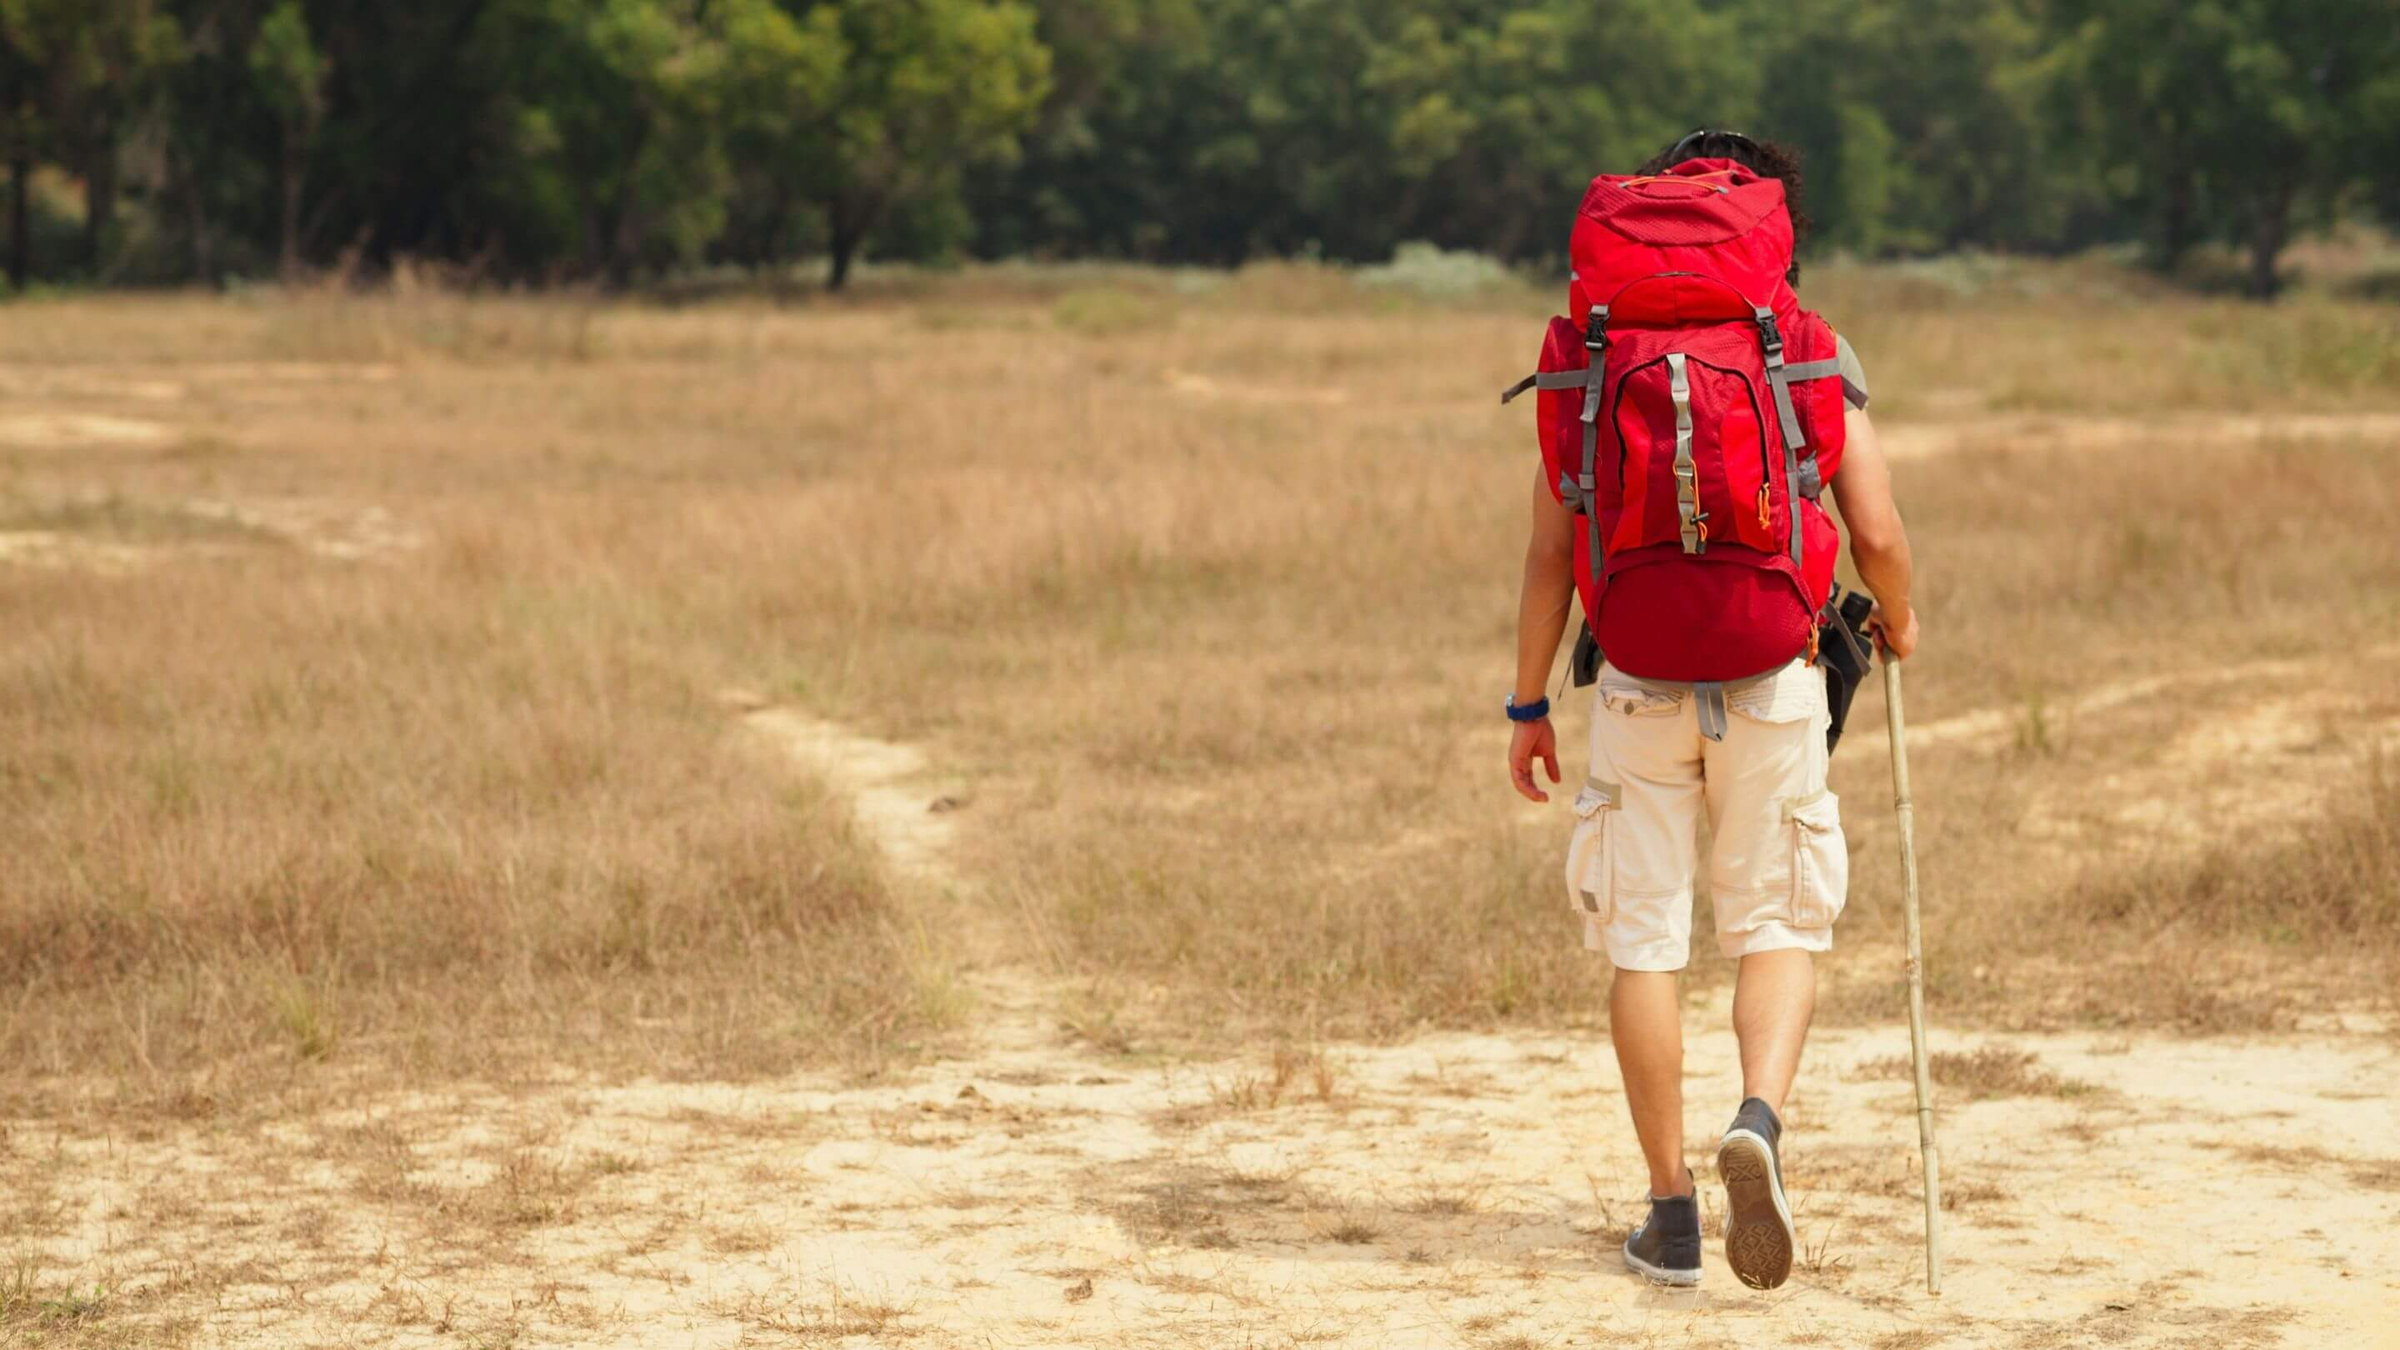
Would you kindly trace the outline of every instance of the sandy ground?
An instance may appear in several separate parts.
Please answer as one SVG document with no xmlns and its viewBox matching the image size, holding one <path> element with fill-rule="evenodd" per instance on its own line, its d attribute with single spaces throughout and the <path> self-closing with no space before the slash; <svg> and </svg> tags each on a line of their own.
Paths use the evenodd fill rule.
<svg viewBox="0 0 2400 1350">
<path fill-rule="evenodd" d="M 20 1271 L 71 1310 L 76 1288 L 117 1300 L 105 1325 L 201 1345 L 1571 1346 L 2343 1346 L 2400 1344 L 2400 1127 L 2388 1092 L 2400 1055 L 2378 1031 L 2228 1040 L 2113 1035 L 1941 1036 L 1938 1049 L 2011 1051 L 2030 1060 L 1942 1102 L 1947 1281 L 1941 1298 L 1924 1294 L 1918 1166 L 1903 1026 L 1820 1032 L 1793 1103 L 1786 1167 L 1805 1252 L 1790 1284 L 1770 1294 L 1740 1288 L 1712 1244 L 1698 1291 L 1656 1289 L 1622 1270 L 1616 1251 L 1644 1188 L 1610 1051 L 1594 1033 L 1441 1034 L 1392 1045 L 1232 1047 L 1217 1061 L 1176 1060 L 1083 1039 L 1062 1013 L 1070 994 L 1008 967 L 969 970 L 973 1035 L 960 1053 L 869 1084 L 811 1075 L 763 1085 L 574 1082 L 425 1093 L 372 1092 L 264 1124 L 198 1119 L 104 1133 L 23 1120 L 0 1131 Z M 909 881 L 971 891 L 945 860 L 945 794 L 917 752 L 731 694 L 752 729 L 851 793 L 862 826 Z M 1739 1094 L 1725 1006 L 1693 1006 L 1688 1125 L 1713 1234 L 1717 1204 L 1705 1147 Z"/>
<path fill-rule="evenodd" d="M 648 1083 L 373 1097 L 254 1129 L 187 1124 L 142 1137 L 91 1136 L 18 1122 L 0 1154 L 48 1271 L 181 1310 L 197 1345 L 1015 1346 L 1492 1345 L 2239 1346 L 2400 1344 L 2385 1315 L 2400 1304 L 2400 1176 L 2389 1042 L 2372 1036 L 2209 1041 L 2063 1035 L 2006 1041 L 2059 1079 L 2017 1096 L 1949 1100 L 1941 1116 L 1948 1208 L 1946 1293 L 1924 1295 L 1911 1089 L 1886 1062 L 1906 1055 L 1902 1028 L 1821 1033 L 1791 1114 L 1788 1173 L 1806 1256 L 1787 1287 L 1767 1295 L 1740 1288 L 1712 1244 L 1698 1291 L 1656 1289 L 1622 1271 L 1615 1250 L 1643 1189 L 1608 1048 L 1593 1035 L 1457 1035 L 1193 1064 L 1102 1052 L 1064 1032 L 1040 989 L 995 970 L 980 975 L 979 1050 L 869 1086 L 806 1078 L 766 1086 Z M 1695 1008 L 1689 1128 L 1697 1139 L 1720 1127 L 1738 1091 L 1723 1007 Z"/>
</svg>

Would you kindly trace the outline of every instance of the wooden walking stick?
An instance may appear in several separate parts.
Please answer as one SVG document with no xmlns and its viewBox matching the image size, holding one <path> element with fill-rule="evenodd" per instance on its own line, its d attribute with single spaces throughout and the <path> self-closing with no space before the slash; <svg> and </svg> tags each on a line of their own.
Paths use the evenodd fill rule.
<svg viewBox="0 0 2400 1350">
<path fill-rule="evenodd" d="M 1929 1293 L 1939 1295 L 1941 1274 L 1939 1173 L 1924 1008 L 1919 900 L 1913 833 L 1913 817 L 1906 749 L 1899 660 L 1885 652 L 1883 674 L 1903 882 L 1909 1014 L 1924 1184 L 1927 1286 Z"/>
</svg>

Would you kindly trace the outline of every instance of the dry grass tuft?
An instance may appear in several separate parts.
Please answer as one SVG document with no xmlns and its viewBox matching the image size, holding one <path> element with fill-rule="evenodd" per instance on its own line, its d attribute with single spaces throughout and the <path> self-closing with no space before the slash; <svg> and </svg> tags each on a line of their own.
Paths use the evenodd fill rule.
<svg viewBox="0 0 2400 1350">
<path fill-rule="evenodd" d="M 1357 1217 L 1342 1217 L 1322 1229 L 1322 1235 L 1328 1240 L 1345 1245 L 1364 1245 L 1374 1242 L 1382 1236 L 1382 1230 L 1365 1220 Z"/>
<path fill-rule="evenodd" d="M 853 1337 L 873 1337 L 876 1344 L 886 1344 L 920 1335 L 923 1328 L 907 1325 L 910 1307 L 844 1290 L 832 1290 L 821 1296 L 806 1299 L 789 1295 L 754 1294 L 719 1307 L 719 1313 L 802 1346 L 833 1345 Z"/>
<path fill-rule="evenodd" d="M 2004 1046 L 1988 1045 L 1970 1052 L 1933 1052 L 1929 1057 L 1929 1069 L 1937 1087 L 1975 1099 L 2015 1097 L 2051 1097 L 2070 1099 L 2090 1096 L 2100 1090 L 2091 1084 L 2059 1075 L 2038 1066 L 2036 1054 Z M 1863 1062 L 1858 1071 L 1870 1076 L 1914 1080 L 1914 1066 L 1908 1057 L 1898 1056 Z"/>
<path fill-rule="evenodd" d="M 1306 1192 L 1287 1176 L 1183 1166 L 1158 1179 L 1134 1187 L 1128 1197 L 1113 1197 L 1101 1205 L 1128 1231 L 1145 1242 L 1177 1241 L 1201 1249 L 1225 1249 L 1240 1245 L 1235 1228 L 1255 1230 L 1265 1221 L 1311 1199 Z"/>
<path fill-rule="evenodd" d="M 1484 1205 L 1484 1187 L 1444 1186 L 1430 1183 L 1420 1187 L 1404 1207 L 1404 1212 L 1417 1215 L 1444 1217 L 1456 1217 L 1477 1213 Z"/>
<path fill-rule="evenodd" d="M 1279 1045 L 1274 1049 L 1264 1072 L 1238 1074 L 1228 1083 L 1211 1085 L 1211 1100 L 1224 1109 L 1237 1112 L 1272 1109 L 1290 1100 L 1311 1100 L 1324 1105 L 1339 1105 L 1350 1096 L 1343 1088 L 1341 1070 L 1318 1049 Z"/>
<path fill-rule="evenodd" d="M 32 1249 L 20 1249 L 0 1266 L 0 1345 L 38 1347 L 48 1350 L 131 1350 L 135 1347 L 156 1347 L 167 1350 L 189 1344 L 199 1332 L 199 1323 L 186 1316 L 161 1316 L 151 1309 L 161 1290 L 122 1290 L 104 1280 L 88 1284 L 56 1283 L 43 1279 L 43 1262 Z"/>
<path fill-rule="evenodd" d="M 2227 1140 L 2213 1142 L 2210 1146 L 2225 1149 L 2245 1163 L 2299 1173 L 2340 1173 L 2350 1185 L 2366 1190 L 2400 1191 L 2400 1158 L 2363 1159 L 2343 1157 L 2312 1145 L 2271 1145 Z"/>
</svg>

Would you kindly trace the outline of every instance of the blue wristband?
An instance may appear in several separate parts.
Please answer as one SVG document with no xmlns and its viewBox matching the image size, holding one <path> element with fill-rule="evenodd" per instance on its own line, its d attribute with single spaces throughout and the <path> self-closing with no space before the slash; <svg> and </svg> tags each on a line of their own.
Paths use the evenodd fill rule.
<svg viewBox="0 0 2400 1350">
<path fill-rule="evenodd" d="M 1506 705 L 1506 712 L 1510 721 L 1520 723 L 1528 723 L 1540 721 L 1546 718 L 1550 711 L 1550 702 L 1546 696 L 1530 704 L 1524 705 L 1515 705 L 1512 694 Z"/>
</svg>

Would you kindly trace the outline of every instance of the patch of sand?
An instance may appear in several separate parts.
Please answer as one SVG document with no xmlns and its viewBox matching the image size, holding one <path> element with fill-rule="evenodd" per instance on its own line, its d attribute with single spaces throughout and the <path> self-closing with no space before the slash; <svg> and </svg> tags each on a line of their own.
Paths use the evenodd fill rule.
<svg viewBox="0 0 2400 1350">
<path fill-rule="evenodd" d="M 2377 1343 L 2400 1296 L 2400 1163 L 2389 1099 L 2369 1090 L 2398 1069 L 2389 1041 L 2370 1036 L 2213 1040 L 2040 1035 L 2004 1041 L 2077 1085 L 2064 1095 L 1944 1102 L 1945 1295 L 1925 1297 L 1911 1088 L 1873 1064 L 1907 1052 L 1902 1027 L 1820 1032 L 1790 1116 L 1787 1174 L 1805 1253 L 1789 1285 L 1768 1294 L 1743 1289 L 1723 1266 L 1706 1144 L 1739 1096 L 1735 1051 L 1721 1002 L 1694 1017 L 1687 1122 L 1712 1237 L 1699 1290 L 1656 1289 L 1622 1271 L 1616 1249 L 1644 1190 L 1612 1056 L 1600 1034 L 1430 1034 L 1403 1045 L 1323 1046 L 1327 1076 L 1275 1074 L 1261 1051 L 1195 1064 L 1107 1054 L 1071 1039 L 1042 1008 L 1004 1009 L 985 1049 L 861 1087 L 809 1076 L 771 1084 L 572 1084 L 501 1093 L 372 1094 L 261 1130 L 185 1125 L 125 1138 L 10 1121 L 0 1171 L 56 1200 L 28 1243 L 52 1282 L 111 1286 L 132 1310 L 195 1289 L 202 1346 L 505 1344 L 604 1346 L 902 1343 L 919 1346 L 1458 1346 L 1518 1337 L 1537 1345 L 2347 1346 Z M 1939 1050 L 1982 1044 L 1936 1031 Z"/>
<path fill-rule="evenodd" d="M 195 381 L 207 383 L 280 382 L 383 382 L 398 378 L 398 367 L 387 363 L 373 362 L 350 363 L 290 361 L 249 361 L 189 364 L 172 367 L 175 372 Z"/>
<path fill-rule="evenodd" d="M 272 535 L 317 556 L 342 561 L 356 561 L 413 551 L 425 545 L 423 533 L 398 521 L 387 509 L 379 506 L 357 507 L 335 502 L 301 499 L 239 501 L 195 498 L 177 504 L 175 509 L 188 516 L 235 525 Z"/>
<path fill-rule="evenodd" d="M 398 376 L 398 367 L 383 363 L 263 362 L 211 362 L 117 368 L 80 366 L 47 367 L 20 365 L 0 369 L 0 393 L 14 399 L 120 399 L 143 402 L 172 402 L 188 398 L 196 386 L 218 391 L 265 384 L 390 381 Z"/>
<path fill-rule="evenodd" d="M 171 532 L 157 539 L 128 540 L 108 537 L 106 530 L 31 529 L 0 532 L 0 562 L 123 574 L 165 560 L 229 555 L 242 546 L 240 532 L 285 543 L 317 557 L 346 562 L 370 560 L 422 548 L 426 537 L 379 506 L 359 508 L 338 503 L 297 499 L 243 501 L 194 498 L 147 507 L 162 516 L 236 527 L 235 531 L 181 538 Z M 73 505 L 73 498 L 53 505 Z"/>
<path fill-rule="evenodd" d="M 0 530 L 0 562 L 52 569 L 79 569 L 108 574 L 123 574 L 137 569 L 152 560 L 153 550 L 130 544 L 96 540 L 71 533 L 47 530 Z"/>
<path fill-rule="evenodd" d="M 84 413 L 47 412 L 0 417 L 0 443 L 35 449 L 102 447 L 149 448 L 166 445 L 175 435 L 173 428 L 158 422 L 108 415 Z"/>
<path fill-rule="evenodd" d="M 2304 688 L 2290 695 L 2271 697 L 2197 721 L 2176 736 L 2156 759 L 2133 770 L 2106 773 L 2089 785 L 2089 797 L 2111 805 L 2118 825 L 2196 845 L 2226 842 L 2229 831 L 2306 819 L 2327 812 L 2338 794 L 2358 791 L 2356 769 L 2373 755 L 2400 752 L 2400 710 L 2368 711 L 2342 690 Z"/>
<path fill-rule="evenodd" d="M 1970 420 L 1877 423 L 1878 438 L 1888 458 L 1907 459 L 1943 455 L 1970 448 L 2009 448 L 2115 450 L 2139 445 L 2347 440 L 2373 444 L 2400 442 L 2400 413 L 2330 414 L 2279 413 L 2270 415 L 2226 414 L 2153 419 L 1996 415 Z"/>
</svg>

